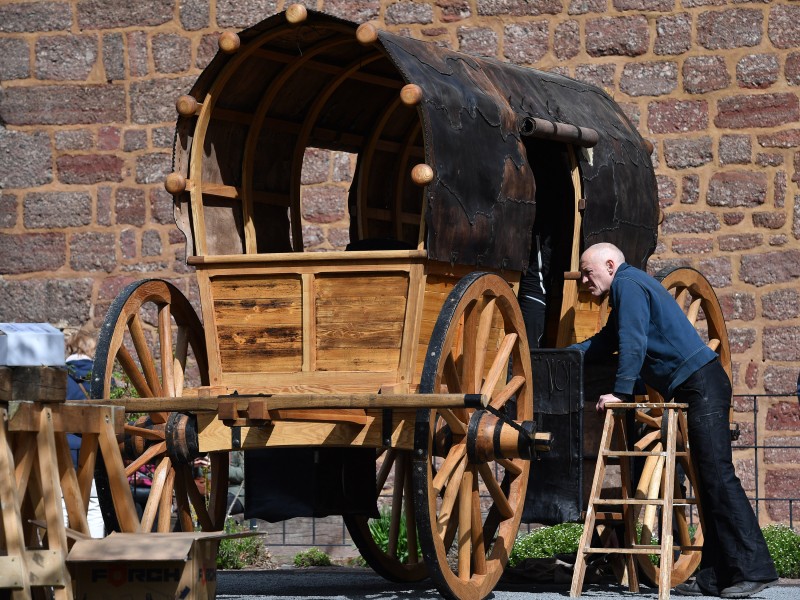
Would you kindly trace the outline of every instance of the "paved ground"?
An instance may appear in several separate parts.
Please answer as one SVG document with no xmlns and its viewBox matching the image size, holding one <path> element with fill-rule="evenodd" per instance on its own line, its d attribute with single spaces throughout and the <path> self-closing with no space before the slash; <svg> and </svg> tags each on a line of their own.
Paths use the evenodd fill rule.
<svg viewBox="0 0 800 600">
<path fill-rule="evenodd" d="M 221 600 L 396 600 L 416 599 L 425 600 L 441 600 L 441 596 L 429 583 L 411 584 L 394 584 L 383 579 L 370 570 L 339 567 L 301 569 L 287 568 L 268 571 L 254 571 L 220 572 L 218 576 L 217 598 Z M 569 584 L 509 584 L 501 583 L 490 598 L 497 600 L 531 600 L 530 594 L 536 594 L 535 600 L 562 600 L 569 597 Z M 608 584 L 594 584 L 586 586 L 582 597 L 588 600 L 610 600 L 657 599 L 658 595 L 655 588 L 642 587 L 639 594 L 633 594 L 621 586 Z M 753 596 L 754 600 L 800 600 L 800 580 L 785 581 Z"/>
</svg>

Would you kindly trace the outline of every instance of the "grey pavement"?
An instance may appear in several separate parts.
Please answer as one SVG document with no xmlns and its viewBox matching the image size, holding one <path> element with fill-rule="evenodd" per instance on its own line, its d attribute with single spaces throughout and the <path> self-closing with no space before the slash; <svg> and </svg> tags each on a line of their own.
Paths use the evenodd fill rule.
<svg viewBox="0 0 800 600">
<path fill-rule="evenodd" d="M 285 568 L 267 571 L 222 571 L 218 573 L 217 598 L 221 600 L 397 600 L 413 599 L 438 600 L 442 598 L 429 581 L 413 584 L 400 584 L 388 582 L 370 570 L 343 567 L 301 569 Z M 569 597 L 569 584 L 506 583 L 502 581 L 489 598 L 496 600 L 562 600 Z M 605 584 L 586 584 L 582 597 L 591 600 L 624 600 L 638 598 L 657 600 L 657 589 L 642 586 L 638 594 L 631 593 L 624 586 Z M 800 600 L 800 580 L 782 580 L 779 584 L 752 596 L 753 600 Z M 672 598 L 682 598 L 673 593 Z"/>
</svg>

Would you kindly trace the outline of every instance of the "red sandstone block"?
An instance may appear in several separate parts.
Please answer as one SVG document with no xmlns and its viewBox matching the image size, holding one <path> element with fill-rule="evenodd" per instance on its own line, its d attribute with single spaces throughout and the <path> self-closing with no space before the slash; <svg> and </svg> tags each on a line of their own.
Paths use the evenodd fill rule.
<svg viewBox="0 0 800 600">
<path fill-rule="evenodd" d="M 4 87 L 4 93 L 0 103 L 0 119 L 10 125 L 31 125 L 43 124 L 54 125 L 107 123 L 126 121 L 125 90 L 122 85 L 112 84 L 104 85 L 50 85 L 15 87 Z"/>
<path fill-rule="evenodd" d="M 717 214 L 709 211 L 678 211 L 667 213 L 662 224 L 662 234 L 667 235 L 679 233 L 707 233 L 719 230 L 721 226 Z"/>
<path fill-rule="evenodd" d="M 778 48 L 795 48 L 800 46 L 800 5 L 794 4 L 785 4 L 774 6 L 770 9 L 768 27 L 768 36 L 773 45 Z"/>
<path fill-rule="evenodd" d="M 305 188 L 302 192 L 302 206 L 303 218 L 313 223 L 329 223 L 343 219 L 346 213 L 346 189 L 328 185 L 322 185 Z"/>
<path fill-rule="evenodd" d="M 797 366 L 787 367 L 779 365 L 769 365 L 765 368 L 763 381 L 765 392 L 773 394 L 794 393 L 796 389 L 796 385 L 798 374 Z"/>
<path fill-rule="evenodd" d="M 753 127 L 770 127 L 800 121 L 800 102 L 797 95 L 792 93 L 774 93 L 770 94 L 733 96 L 719 100 L 717 105 L 718 113 L 714 121 L 716 126 L 722 128 L 733 128 L 737 129 Z"/>
<path fill-rule="evenodd" d="M 760 254 L 748 254 L 741 257 L 739 274 L 742 281 L 759 287 L 770 284 L 782 283 L 792 281 L 800 277 L 800 250 L 791 249 Z"/>
<path fill-rule="evenodd" d="M 762 316 L 768 319 L 781 321 L 790 319 L 800 316 L 800 293 L 794 288 L 776 290 L 765 294 L 761 297 L 762 311 Z"/>
<path fill-rule="evenodd" d="M 724 251 L 730 251 L 734 252 L 738 251 L 751 249 L 763 244 L 763 236 L 758 233 L 737 233 L 733 234 L 722 235 L 718 237 L 719 250 Z"/>
<path fill-rule="evenodd" d="M 540 20 L 523 23 L 508 24 L 504 29 L 504 57 L 517 64 L 531 64 L 537 62 L 547 53 L 549 46 L 549 26 L 547 21 Z M 577 46 L 578 40 L 572 39 L 575 43 L 575 53 L 577 53 Z"/>
<path fill-rule="evenodd" d="M 385 11 L 384 20 L 388 25 L 409 24 L 428 24 L 433 22 L 433 7 L 429 4 L 419 3 L 406 0 L 387 5 Z"/>
<path fill-rule="evenodd" d="M 84 271 L 93 272 L 104 271 L 109 273 L 116 267 L 116 236 L 112 233 L 86 232 L 72 235 L 70 241 L 70 267 L 75 271 Z"/>
<path fill-rule="evenodd" d="M 770 229 L 780 229 L 786 224 L 786 214 L 783 212 L 753 212 L 752 217 L 753 227 L 760 227 Z"/>
<path fill-rule="evenodd" d="M 736 69 L 737 81 L 740 87 L 756 89 L 763 89 L 769 87 L 777 81 L 779 69 L 779 63 L 777 55 L 773 54 L 751 54 L 743 57 L 738 61 Z"/>
<path fill-rule="evenodd" d="M 655 96 L 668 94 L 677 88 L 678 72 L 677 63 L 672 61 L 651 61 L 639 63 L 629 63 L 624 66 L 620 82 L 620 90 L 631 96 Z"/>
<path fill-rule="evenodd" d="M 497 55 L 498 47 L 498 39 L 497 34 L 493 29 L 478 27 L 468 27 L 462 26 L 457 29 L 457 36 L 459 43 L 459 51 L 478 56 L 493 57 Z"/>
<path fill-rule="evenodd" d="M 696 31 L 698 43 L 708 49 L 725 49 L 755 46 L 761 42 L 763 21 L 764 15 L 760 9 L 740 9 L 736 8 L 718 11 L 710 11 L 701 13 L 697 19 Z"/>
<path fill-rule="evenodd" d="M 731 79 L 723 56 L 693 56 L 686 59 L 682 68 L 684 90 L 693 94 L 700 94 L 725 88 L 730 84 Z"/>
<path fill-rule="evenodd" d="M 658 55 L 677 55 L 688 51 L 691 46 L 691 16 L 687 13 L 660 17 L 656 21 L 656 39 L 654 45 L 654 53 Z"/>
<path fill-rule="evenodd" d="M 610 55 L 635 56 L 645 54 L 648 50 L 650 34 L 646 17 L 642 15 L 635 16 L 609 17 L 588 20 L 585 25 L 586 37 L 586 50 L 590 56 L 606 56 Z"/>
<path fill-rule="evenodd" d="M 742 292 L 732 292 L 734 293 L 725 294 L 718 296 L 720 306 L 726 321 L 737 320 L 750 321 L 755 318 L 755 298 L 753 294 Z"/>
<path fill-rule="evenodd" d="M 690 131 L 702 131 L 708 128 L 708 104 L 704 101 L 661 100 L 650 102 L 648 106 L 648 125 L 650 133 L 680 133 Z"/>
<path fill-rule="evenodd" d="M 784 129 L 775 133 L 758 135 L 757 139 L 759 144 L 764 147 L 789 148 L 800 147 L 800 129 L 795 128 L 793 129 Z"/>
<path fill-rule="evenodd" d="M 472 15 L 470 4 L 468 0 L 436 0 L 436 6 L 440 8 L 441 12 L 441 21 L 446 23 L 455 22 L 468 18 Z"/>
<path fill-rule="evenodd" d="M 579 52 L 581 47 L 580 38 L 580 30 L 578 21 L 574 20 L 568 20 L 557 25 L 554 31 L 553 49 L 556 56 L 561 59 L 567 59 L 576 56 Z"/>
<path fill-rule="evenodd" d="M 63 233 L 48 232 L 48 233 L 10 234 L 0 234 L 0 273 L 9 274 L 15 274 L 54 270 L 64 265 L 66 261 L 66 240 Z"/>
<path fill-rule="evenodd" d="M 117 182 L 123 179 L 124 160 L 114 155 L 64 155 L 57 158 L 58 177 L 61 182 L 71 184 L 89 184 L 107 181 Z"/>
<path fill-rule="evenodd" d="M 752 207 L 760 205 L 766 201 L 767 187 L 767 177 L 763 171 L 752 171 L 736 170 L 715 173 L 710 180 L 707 198 L 707 203 L 712 206 L 743 207 Z"/>
<path fill-rule="evenodd" d="M 497 15 L 525 16 L 547 14 L 559 14 L 563 9 L 561 0 L 538 0 L 534 3 L 529 0 L 477 0 L 477 10 L 479 15 L 486 15 L 490 16 Z"/>
</svg>

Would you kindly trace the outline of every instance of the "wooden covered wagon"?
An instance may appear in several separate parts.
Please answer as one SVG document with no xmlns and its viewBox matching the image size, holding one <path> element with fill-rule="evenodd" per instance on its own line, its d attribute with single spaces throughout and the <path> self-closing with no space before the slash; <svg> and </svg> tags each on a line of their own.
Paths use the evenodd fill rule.
<svg viewBox="0 0 800 600">
<path fill-rule="evenodd" d="M 601 240 L 618 244 L 632 265 L 643 267 L 656 244 L 658 209 L 650 149 L 612 99 L 598 88 L 561 76 L 470 56 L 294 6 L 238 34 L 222 34 L 219 52 L 187 95 L 180 98 L 173 171 L 165 185 L 174 196 L 177 225 L 187 238 L 187 261 L 196 271 L 203 323 L 187 300 L 169 281 L 145 280 L 132 284 L 114 301 L 101 332 L 92 387 L 93 398 L 108 399 L 121 371 L 141 397 L 124 399 L 126 411 L 147 413 L 126 429 L 127 474 L 150 461 L 158 464 L 148 504 L 140 520 L 113 492 L 127 485 L 121 472 L 99 468 L 98 485 L 108 523 L 125 530 L 169 530 L 173 493 L 181 528 L 192 528 L 192 512 L 203 529 L 221 529 L 225 517 L 228 451 L 242 449 L 259 458 L 247 472 L 248 485 L 281 496 L 291 481 L 319 477 L 324 502 L 307 501 L 309 514 L 340 512 L 366 561 L 389 579 L 410 581 L 430 576 L 445 597 L 478 600 L 490 593 L 503 571 L 518 530 L 533 455 L 548 448 L 550 437 L 536 428 L 529 345 L 515 291 L 530 262 L 533 226 L 554 235 L 546 331 L 549 346 L 563 346 L 597 331 L 606 309 L 579 292 L 576 270 L 580 249 Z M 303 156 L 308 148 L 339 150 L 358 156 L 346 208 L 350 221 L 348 250 L 306 253 L 300 196 Z M 371 537 L 368 524 L 384 491 L 389 490 L 392 529 L 387 550 L 381 549 Z M 191 480 L 191 459 L 207 452 L 212 459 L 209 505 Z M 264 475 L 288 465 L 291 473 L 276 484 Z M 410 551 L 406 555 L 397 548 L 403 519 Z M 196 381 L 186 384 L 186 365 L 196 365 Z"/>
</svg>

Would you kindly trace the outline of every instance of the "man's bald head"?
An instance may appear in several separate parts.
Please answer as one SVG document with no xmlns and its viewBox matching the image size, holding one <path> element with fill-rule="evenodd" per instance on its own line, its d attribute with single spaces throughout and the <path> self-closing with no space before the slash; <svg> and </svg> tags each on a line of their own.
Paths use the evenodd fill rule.
<svg viewBox="0 0 800 600">
<path fill-rule="evenodd" d="M 618 267 L 625 261 L 624 255 L 620 249 L 611 243 L 598 243 L 585 250 L 580 259 L 581 281 L 586 285 L 593 296 L 599 297 L 608 292 Z"/>
</svg>

